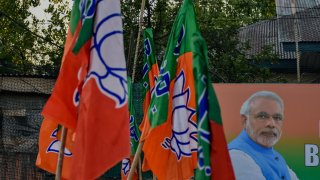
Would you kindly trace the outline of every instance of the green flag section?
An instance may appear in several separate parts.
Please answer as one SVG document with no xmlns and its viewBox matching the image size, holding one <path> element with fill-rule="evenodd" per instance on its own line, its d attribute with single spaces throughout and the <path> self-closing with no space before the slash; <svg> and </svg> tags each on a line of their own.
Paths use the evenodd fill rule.
<svg viewBox="0 0 320 180">
<path fill-rule="evenodd" d="M 130 132 L 130 142 L 131 150 L 130 157 L 126 158 L 122 160 L 121 177 L 123 179 L 127 179 L 130 171 L 132 162 L 138 146 L 140 136 L 140 132 L 137 124 L 136 121 L 135 111 L 133 101 L 133 96 L 132 92 L 133 90 L 133 86 L 132 81 L 130 77 L 127 78 L 128 90 L 128 104 L 129 112 Z M 133 178 L 136 179 L 138 179 L 138 177 L 137 173 L 135 173 Z"/>
<path fill-rule="evenodd" d="M 143 105 L 143 118 L 140 127 L 141 132 L 142 132 L 140 140 L 142 143 L 147 137 L 151 129 L 150 120 L 149 122 L 148 115 L 148 111 L 152 95 L 154 92 L 155 88 L 155 84 L 159 74 L 159 70 L 157 62 L 155 55 L 154 43 L 153 38 L 153 32 L 151 28 L 146 28 L 144 31 L 144 52 L 143 67 L 142 71 L 143 83 L 144 90 L 143 92 L 144 96 Z M 146 171 L 150 169 L 147 162 L 145 158 L 144 157 L 142 168 L 143 171 Z"/>
<path fill-rule="evenodd" d="M 74 19 L 79 21 L 81 17 L 82 28 L 79 32 L 79 33 L 77 41 L 74 46 L 73 51 L 76 55 L 78 53 L 83 46 L 87 41 L 87 40 L 91 38 L 93 31 L 94 16 L 96 3 L 98 3 L 94 0 L 88 0 L 84 1 L 75 1 L 74 6 L 76 7 L 70 16 L 74 16 Z M 71 22 L 71 29 L 74 29 L 75 23 L 76 22 Z"/>
<path fill-rule="evenodd" d="M 197 111 L 198 139 L 198 167 L 196 173 L 196 179 L 219 179 L 230 180 L 235 179 L 225 137 L 223 129 L 219 104 L 213 88 L 209 78 L 208 72 L 207 49 L 205 41 L 200 34 L 194 35 L 194 46 L 196 50 L 194 53 L 193 69 L 195 86 L 196 93 Z"/>
<path fill-rule="evenodd" d="M 142 133 L 140 141 L 144 141 L 144 140 L 148 135 L 150 131 L 151 127 L 150 126 L 150 122 L 148 119 L 148 110 L 150 103 L 152 94 L 153 94 L 155 87 L 155 83 L 158 77 L 159 73 L 158 65 L 155 56 L 154 44 L 153 37 L 153 33 L 151 28 L 146 28 L 144 31 L 144 56 L 142 73 L 143 81 L 144 92 L 142 93 L 144 94 L 143 109 L 144 114 L 142 122 L 140 126 Z"/>
<path fill-rule="evenodd" d="M 130 139 L 131 151 L 130 155 L 132 156 L 136 153 L 136 149 L 137 149 L 140 137 L 140 133 L 136 120 L 136 115 L 133 102 L 133 95 L 132 90 L 133 92 L 133 86 L 132 81 L 130 77 L 129 76 L 127 80 L 128 86 L 128 105 L 129 111 L 130 135 Z"/>
</svg>

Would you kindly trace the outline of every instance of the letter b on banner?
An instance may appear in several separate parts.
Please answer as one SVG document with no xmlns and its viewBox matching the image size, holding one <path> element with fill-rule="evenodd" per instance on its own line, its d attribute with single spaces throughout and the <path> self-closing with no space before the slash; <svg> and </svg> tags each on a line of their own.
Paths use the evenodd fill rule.
<svg viewBox="0 0 320 180">
<path fill-rule="evenodd" d="M 318 166 L 319 164 L 319 158 L 318 154 L 319 150 L 317 145 L 313 144 L 305 144 L 305 166 L 310 167 Z"/>
</svg>

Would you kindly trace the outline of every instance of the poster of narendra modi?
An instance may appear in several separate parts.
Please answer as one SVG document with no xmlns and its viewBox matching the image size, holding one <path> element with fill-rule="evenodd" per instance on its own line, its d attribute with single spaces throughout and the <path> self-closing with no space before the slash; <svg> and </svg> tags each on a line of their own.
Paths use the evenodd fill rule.
<svg viewBox="0 0 320 180">
<path fill-rule="evenodd" d="M 262 147 L 270 147 L 274 149 L 282 156 L 286 163 L 299 179 L 320 179 L 320 164 L 319 160 L 320 154 L 320 84 L 214 84 L 214 88 L 216 92 L 219 101 L 223 123 L 224 131 L 229 144 L 235 139 L 245 130 L 252 141 L 256 141 Z M 271 105 L 259 105 L 259 103 L 268 103 L 265 99 L 260 97 L 259 101 L 255 100 L 250 106 L 249 110 L 245 111 L 246 107 L 242 107 L 244 102 L 252 95 L 261 91 L 273 92 L 282 99 L 283 104 L 276 103 L 275 108 Z M 247 121 L 247 119 L 257 119 L 257 124 L 253 121 Z M 243 108 L 241 113 L 239 110 Z M 248 114 L 245 116 L 242 114 Z"/>
</svg>

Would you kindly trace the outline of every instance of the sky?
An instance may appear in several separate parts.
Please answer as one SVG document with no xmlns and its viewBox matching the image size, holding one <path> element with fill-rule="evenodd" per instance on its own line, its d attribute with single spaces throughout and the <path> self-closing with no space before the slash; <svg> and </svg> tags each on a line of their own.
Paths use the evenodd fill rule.
<svg viewBox="0 0 320 180">
<path fill-rule="evenodd" d="M 49 5 L 49 0 L 41 0 L 40 2 L 40 6 L 39 6 L 35 8 L 31 8 L 30 11 L 38 18 L 42 20 L 43 19 L 47 21 L 50 19 L 50 15 L 49 15 L 44 12 L 44 8 L 45 10 Z M 69 1 L 70 9 L 72 6 L 73 0 L 63 0 L 65 1 Z"/>
<path fill-rule="evenodd" d="M 43 0 L 39 2 L 42 4 L 39 4 L 41 5 L 35 8 L 31 8 L 30 10 L 37 18 L 42 19 L 48 20 L 50 17 L 50 16 L 45 14 L 44 9 L 48 7 L 49 5 L 49 1 L 47 0 Z"/>
</svg>

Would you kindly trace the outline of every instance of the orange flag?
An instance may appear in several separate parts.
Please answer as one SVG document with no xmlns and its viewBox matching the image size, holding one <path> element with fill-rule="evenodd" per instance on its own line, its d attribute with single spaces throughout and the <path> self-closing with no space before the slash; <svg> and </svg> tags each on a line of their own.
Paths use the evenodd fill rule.
<svg viewBox="0 0 320 180">
<path fill-rule="evenodd" d="M 51 96 L 44 108 L 42 113 L 44 117 L 75 131 L 76 132 L 75 141 L 72 146 L 73 158 L 71 164 L 70 179 L 93 179 L 98 177 L 106 171 L 124 158 L 129 156 L 129 120 L 127 105 L 127 93 L 126 66 L 124 57 L 122 23 L 120 11 L 120 1 L 114 0 L 87 1 L 75 0 L 71 15 L 70 27 L 65 46 L 64 54 L 59 76 Z"/>
<path fill-rule="evenodd" d="M 190 179 L 194 174 L 194 170 L 197 166 L 197 129 L 195 112 L 196 112 L 194 88 L 193 75 L 191 70 L 192 66 L 192 53 L 189 52 L 179 57 L 177 61 L 177 72 L 174 76 L 174 78 L 169 85 L 169 92 L 170 94 L 166 103 L 169 112 L 166 120 L 163 124 L 157 125 L 156 122 L 151 121 L 151 125 L 155 125 L 146 139 L 143 149 L 145 154 L 145 157 L 151 170 L 159 180 L 171 179 L 175 180 L 186 179 Z M 156 102 L 153 102 L 149 114 L 159 112 L 163 105 Z"/>
<path fill-rule="evenodd" d="M 79 113 L 78 118 L 74 147 L 73 146 L 74 156 L 71 172 L 71 179 L 96 179 L 109 169 L 130 155 L 129 124 L 129 115 L 127 103 L 128 96 L 126 67 L 124 54 L 123 39 L 122 18 L 119 0 L 102 0 L 91 4 L 87 3 L 84 11 L 85 13 L 82 18 L 86 20 L 90 19 L 94 20 L 92 35 L 92 43 L 90 47 L 90 63 L 80 95 Z"/>
<path fill-rule="evenodd" d="M 81 30 L 82 22 L 81 24 L 79 5 L 80 0 L 76 0 L 73 5 L 69 27 L 64 49 L 61 66 L 58 78 L 52 93 L 44 108 L 43 109 L 42 114 L 44 117 L 39 135 L 39 150 L 36 163 L 37 166 L 52 173 L 56 173 L 56 166 L 58 158 L 58 153 L 60 145 L 59 134 L 55 131 L 60 123 L 68 128 L 67 140 L 66 144 L 67 148 L 67 152 L 72 152 L 72 145 L 73 143 L 70 139 L 76 127 L 77 117 L 77 106 L 79 102 L 79 85 L 84 76 L 85 71 L 80 70 L 88 61 L 88 57 L 83 50 L 89 50 L 90 43 L 89 38 L 84 37 L 88 39 L 86 43 L 77 42 L 79 34 L 84 34 Z M 64 157 L 64 163 L 62 171 L 62 178 L 69 178 L 72 155 L 68 153 Z M 87 47 L 80 51 L 77 48 L 81 45 Z M 86 22 L 83 24 L 87 25 L 89 23 Z"/>
<path fill-rule="evenodd" d="M 143 109 L 144 114 L 143 115 L 143 119 L 139 127 L 142 133 L 140 139 L 141 143 L 142 142 L 146 139 L 149 134 L 151 130 L 150 123 L 148 117 L 148 111 L 151 99 L 151 97 L 154 91 L 155 85 L 155 83 L 158 77 L 159 73 L 158 65 L 156 60 L 155 53 L 153 37 L 153 32 L 151 28 L 146 28 L 144 31 L 144 56 L 142 73 L 143 77 L 143 85 L 144 89 L 143 94 L 144 94 Z M 151 170 L 149 169 L 146 159 L 144 157 L 142 168 L 143 171 Z"/>
</svg>

